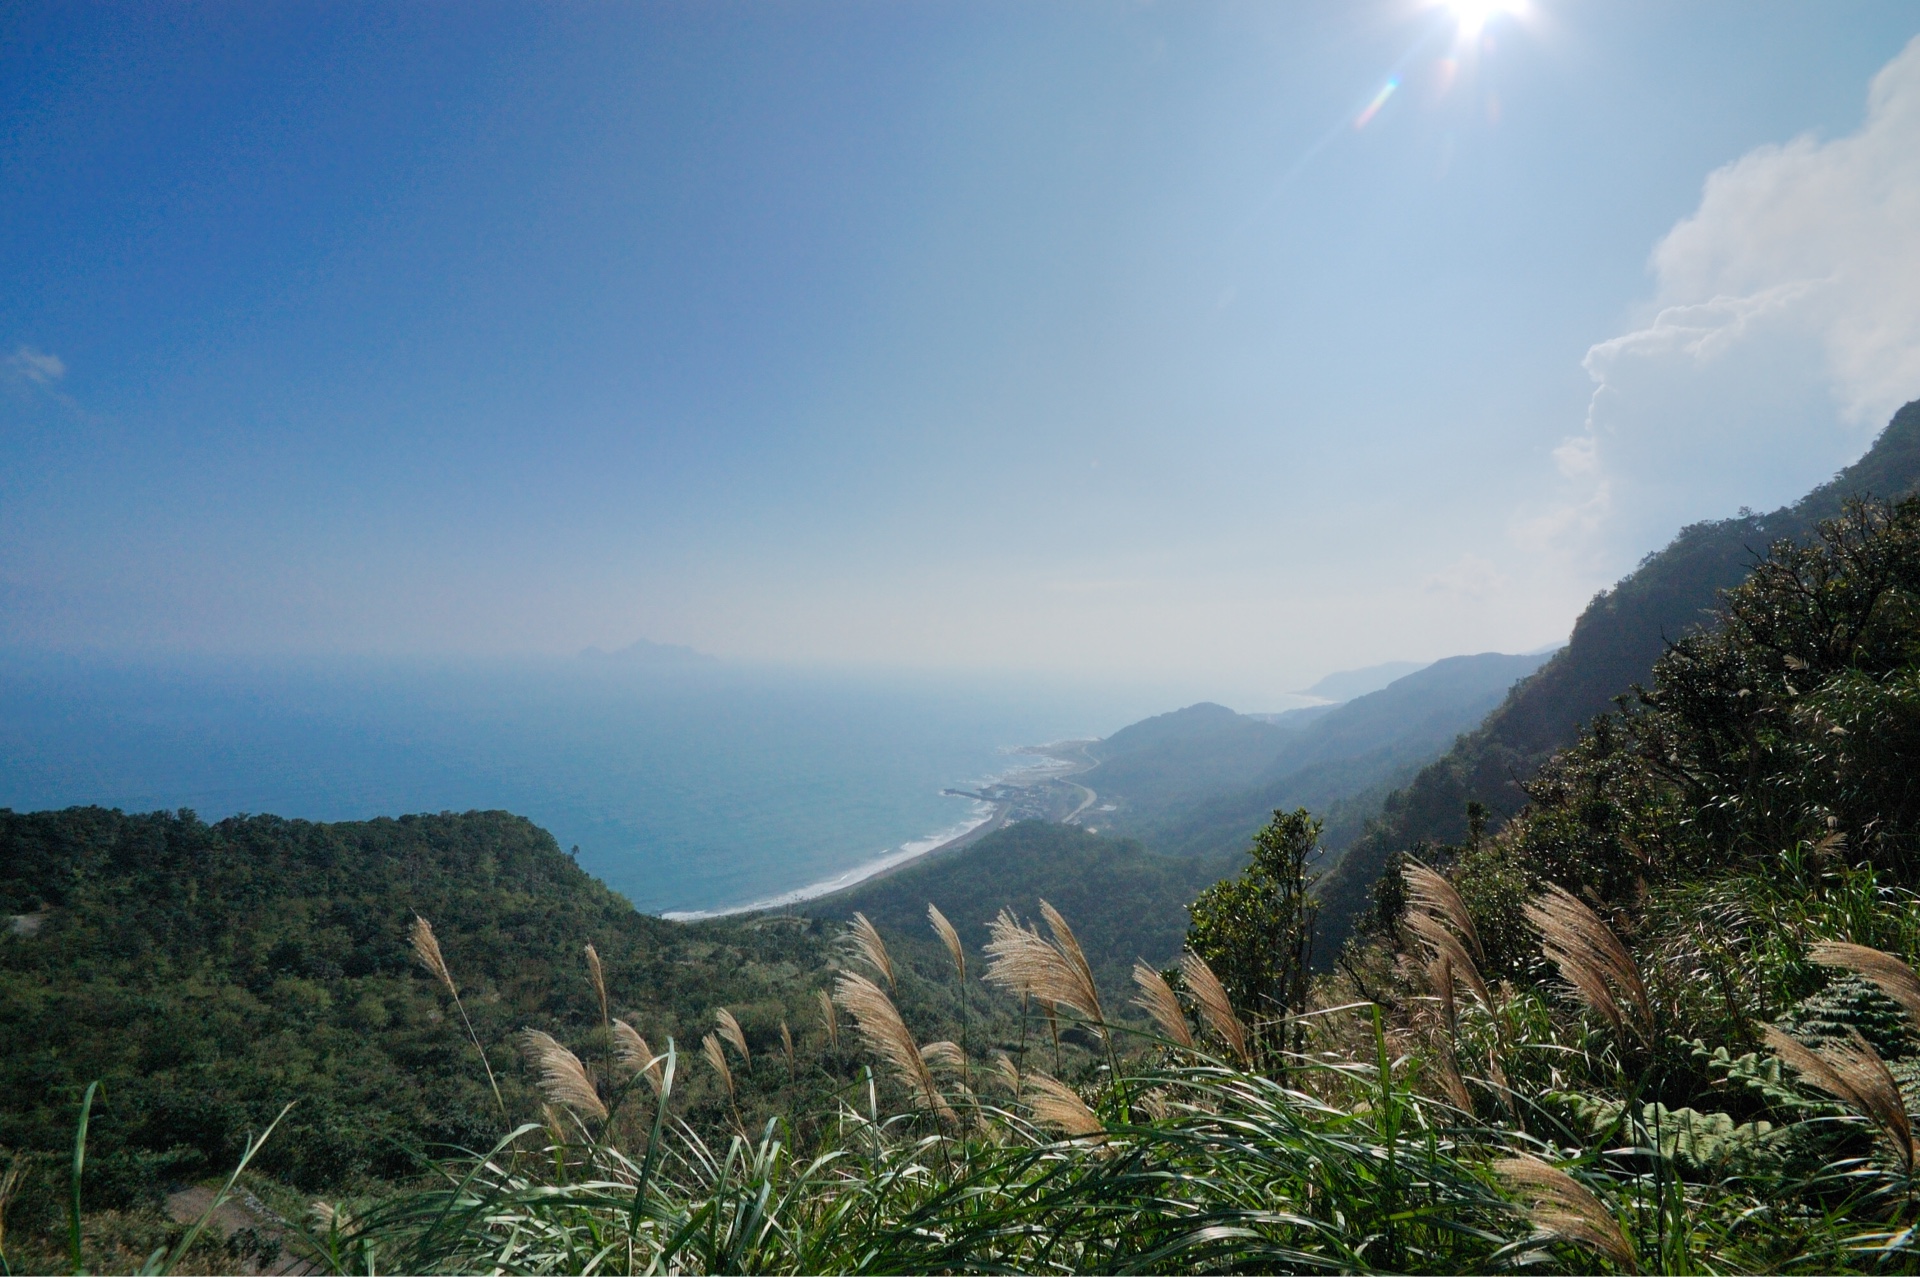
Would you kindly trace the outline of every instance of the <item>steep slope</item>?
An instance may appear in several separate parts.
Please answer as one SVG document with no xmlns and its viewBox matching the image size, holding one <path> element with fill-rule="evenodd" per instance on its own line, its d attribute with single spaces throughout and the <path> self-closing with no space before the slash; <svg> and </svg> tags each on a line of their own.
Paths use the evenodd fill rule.
<svg viewBox="0 0 1920 1277">
<path fill-rule="evenodd" d="M 1773 540 L 1804 537 L 1817 521 L 1837 514 L 1849 496 L 1900 496 L 1920 485 L 1920 400 L 1901 408 L 1866 455 L 1789 508 L 1692 525 L 1612 588 L 1597 595 L 1577 621 L 1569 643 L 1446 754 L 1386 799 L 1380 818 L 1321 884 L 1322 930 L 1330 952 L 1343 941 L 1391 852 L 1429 842 L 1457 842 L 1465 836 L 1468 801 L 1486 804 L 1492 827 L 1514 814 L 1526 800 L 1518 784 L 1576 736 L 1580 726 L 1612 708 L 1612 699 L 1647 679 L 1666 644 L 1702 622 L 1722 591 L 1740 583 Z"/>
<path fill-rule="evenodd" d="M 1276 809 L 1307 806 L 1328 822 L 1322 845 L 1329 855 L 1338 855 L 1359 833 L 1386 789 L 1441 752 L 1461 732 L 1482 719 L 1516 684 L 1549 660 L 1546 654 L 1516 655 L 1485 653 L 1444 659 L 1327 713 L 1282 744 L 1279 752 L 1250 787 L 1231 795 L 1212 797 L 1167 816 L 1141 833 L 1155 848 L 1172 854 L 1204 855 L 1241 847 Z"/>
<path fill-rule="evenodd" d="M 1081 779 L 1117 810 L 1109 820 L 1130 828 L 1153 815 L 1216 792 L 1229 791 L 1251 784 L 1280 752 L 1323 708 L 1319 707 L 1276 717 L 1273 721 L 1254 719 L 1217 704 L 1201 703 L 1132 724 L 1088 749 L 1099 765 Z"/>
</svg>

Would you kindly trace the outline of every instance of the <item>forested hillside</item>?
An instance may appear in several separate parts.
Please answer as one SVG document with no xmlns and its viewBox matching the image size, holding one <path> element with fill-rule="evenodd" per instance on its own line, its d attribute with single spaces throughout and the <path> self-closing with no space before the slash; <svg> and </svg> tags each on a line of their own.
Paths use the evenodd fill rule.
<svg viewBox="0 0 1920 1277">
<path fill-rule="evenodd" d="M 1847 497 L 1865 495 L 1898 497 L 1920 486 L 1920 400 L 1901 408 L 1864 457 L 1796 503 L 1765 515 L 1751 514 L 1690 526 L 1611 589 L 1598 594 L 1577 620 L 1569 643 L 1441 758 L 1424 768 L 1406 787 L 1385 797 L 1380 817 L 1321 883 L 1323 937 L 1333 947 L 1344 939 L 1392 852 L 1422 845 L 1458 843 L 1467 836 L 1467 804 L 1478 801 L 1487 810 L 1489 830 L 1495 830 L 1527 801 L 1521 786 L 1556 751 L 1573 742 L 1583 725 L 1611 708 L 1615 698 L 1648 681 L 1656 661 L 1668 645 L 1707 621 L 1722 591 L 1741 583 L 1770 545 L 1781 538 L 1806 538 L 1820 520 L 1838 516 Z"/>
<path fill-rule="evenodd" d="M 188 813 L 132 815 L 95 808 L 28 814 L 0 811 L 0 913 L 15 916 L 0 941 L 0 1148 L 54 1151 L 71 1142 L 75 1100 L 89 1081 L 105 1084 L 93 1130 L 89 1202 L 124 1203 L 232 1163 L 249 1130 L 259 1130 L 289 1099 L 300 1101 L 263 1156 L 261 1168 L 306 1189 L 412 1174 L 429 1144 L 487 1145 L 504 1119 L 457 1014 L 408 946 L 415 915 L 431 920 L 511 1111 L 536 1110 L 510 1040 L 524 1026 L 561 1031 L 598 1023 L 601 1012 L 581 961 L 584 944 L 597 946 L 615 1013 L 652 1038 L 699 1042 L 716 1005 L 731 1005 L 758 1046 L 773 1045 L 783 1015 L 799 1028 L 817 1018 L 811 998 L 826 965 L 826 941 L 789 919 L 681 926 L 643 915 L 578 868 L 547 833 L 522 818 L 493 811 L 322 825 L 258 815 L 205 824 Z"/>
</svg>

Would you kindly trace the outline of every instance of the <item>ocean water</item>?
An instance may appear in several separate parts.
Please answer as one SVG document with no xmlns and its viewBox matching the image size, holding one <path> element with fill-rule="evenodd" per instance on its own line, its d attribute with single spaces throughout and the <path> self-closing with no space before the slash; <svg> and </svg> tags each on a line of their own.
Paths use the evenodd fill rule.
<svg viewBox="0 0 1920 1277">
<path fill-rule="evenodd" d="M 577 852 L 580 864 L 648 912 L 700 913 L 804 894 L 954 836 L 987 814 L 976 802 L 941 795 L 946 786 L 969 787 L 1036 762 L 1017 746 L 1103 734 L 1166 707 L 1149 691 L 1022 680 L 797 671 L 713 664 L 663 668 L 568 660 L 479 663 L 127 660 L 10 654 L 0 665 L 0 805 L 23 811 L 90 803 L 136 811 L 191 808 L 210 821 L 243 811 L 331 821 L 440 810 L 506 809 L 529 817 Z"/>
</svg>

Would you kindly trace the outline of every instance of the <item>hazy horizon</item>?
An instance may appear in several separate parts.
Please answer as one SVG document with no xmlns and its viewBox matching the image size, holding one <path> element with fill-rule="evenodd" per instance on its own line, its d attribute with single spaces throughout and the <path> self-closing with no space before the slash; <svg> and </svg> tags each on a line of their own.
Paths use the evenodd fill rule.
<svg viewBox="0 0 1920 1277">
<path fill-rule="evenodd" d="M 1920 384 L 1920 15 L 1908 4 L 1380 3 L 1311 6 L 919 4 L 84 9 L 27 3 L 0 13 L 0 169 L 0 649 L 148 657 L 541 659 L 651 639 L 754 665 L 1071 680 L 1263 711 L 1336 670 L 1562 641 L 1582 605 L 1689 522 L 1788 503 L 1856 457 Z"/>
</svg>

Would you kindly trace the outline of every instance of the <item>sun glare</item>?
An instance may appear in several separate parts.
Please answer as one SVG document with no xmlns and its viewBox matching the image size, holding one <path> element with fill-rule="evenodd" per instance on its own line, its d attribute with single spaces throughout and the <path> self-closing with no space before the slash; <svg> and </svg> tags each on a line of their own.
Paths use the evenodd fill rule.
<svg viewBox="0 0 1920 1277">
<path fill-rule="evenodd" d="M 1524 0 L 1444 0 L 1444 6 L 1455 20 L 1458 38 L 1464 41 L 1475 38 L 1492 18 L 1500 14 L 1518 14 L 1524 5 Z"/>
</svg>

